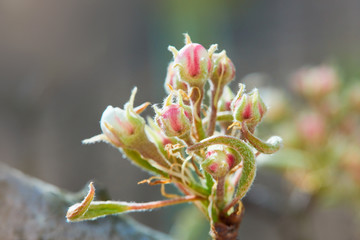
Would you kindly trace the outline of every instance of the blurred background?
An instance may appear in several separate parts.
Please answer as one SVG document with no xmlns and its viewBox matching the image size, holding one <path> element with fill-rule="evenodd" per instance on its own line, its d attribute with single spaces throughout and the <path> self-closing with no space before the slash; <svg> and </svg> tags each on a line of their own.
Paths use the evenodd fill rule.
<svg viewBox="0 0 360 240">
<path fill-rule="evenodd" d="M 233 84 L 234 90 L 244 76 L 254 72 L 263 73 L 267 75 L 264 85 L 287 90 L 289 76 L 297 69 L 305 65 L 317 65 L 327 61 L 335 61 L 349 76 L 360 76 L 360 1 L 356 0 L 271 0 L 226 0 L 222 1 L 202 0 L 190 2 L 161 0 L 111 1 L 80 0 L 76 1 L 20 0 L 0 0 L 0 160 L 26 173 L 70 191 L 78 191 L 90 180 L 100 183 L 108 189 L 112 199 L 128 201 L 147 201 L 160 199 L 159 188 L 136 184 L 149 176 L 123 158 L 116 149 L 104 144 L 85 146 L 81 144 L 81 140 L 100 133 L 99 122 L 102 113 L 107 105 L 122 106 L 128 99 L 132 88 L 138 85 L 137 105 L 145 102 L 160 103 L 165 95 L 163 84 L 168 63 L 173 57 L 167 50 L 168 44 L 180 49 L 183 44 L 183 33 L 188 32 L 194 41 L 208 47 L 213 43 L 219 43 L 219 49 L 225 49 L 237 68 L 237 76 Z M 259 193 L 265 182 L 280 189 L 274 190 L 286 194 L 287 182 L 272 171 L 259 172 L 259 177 L 251 195 L 241 231 L 245 239 L 284 239 L 279 228 L 278 213 L 271 210 L 261 210 L 253 199 L 264 197 Z M 355 239 L 355 221 L 350 209 L 343 210 L 343 207 L 322 211 L 308 219 L 313 228 L 308 239 Z M 171 211 L 164 209 L 146 213 L 132 214 L 136 219 L 158 230 L 168 232 L 175 221 L 174 216 L 180 214 L 176 207 Z M 273 203 L 279 207 L 285 200 L 275 198 Z M 151 108 L 143 115 L 153 115 Z M 335 230 L 328 232 L 331 227 L 338 226 Z"/>
</svg>

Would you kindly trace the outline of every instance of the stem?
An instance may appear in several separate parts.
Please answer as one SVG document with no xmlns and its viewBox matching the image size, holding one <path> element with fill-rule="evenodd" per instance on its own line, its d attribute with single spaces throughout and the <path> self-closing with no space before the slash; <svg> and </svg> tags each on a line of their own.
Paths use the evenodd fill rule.
<svg viewBox="0 0 360 240">
<path fill-rule="evenodd" d="M 207 211 L 206 206 L 205 208 L 206 203 L 204 206 L 204 201 L 196 201 L 193 203 L 204 215 L 204 216 L 208 218 Z M 181 183 L 175 183 L 175 184 L 181 192 L 185 194 L 185 195 L 189 195 L 191 193 L 186 189 L 185 185 L 184 187 Z"/>
<path fill-rule="evenodd" d="M 215 130 L 217 117 L 217 112 L 218 102 L 220 98 L 223 93 L 224 86 L 221 85 L 221 81 L 220 79 L 216 87 L 211 81 L 211 105 L 209 122 L 207 134 L 207 136 L 212 136 Z"/>
<path fill-rule="evenodd" d="M 233 213 L 229 215 L 227 215 L 220 213 L 219 220 L 219 221 L 214 224 L 215 234 L 215 240 L 236 240 L 237 238 L 239 227 L 243 218 L 244 208 L 240 201 L 239 205 L 235 208 Z"/>
<path fill-rule="evenodd" d="M 194 144 L 194 143 L 191 137 L 190 132 L 188 132 L 186 133 L 179 137 L 179 138 L 185 142 L 187 146 L 190 146 Z"/>
<path fill-rule="evenodd" d="M 192 106 L 193 121 L 195 126 L 194 131 L 195 129 L 195 134 L 194 134 L 198 141 L 199 141 L 205 138 L 205 133 L 202 125 L 201 112 L 201 106 L 204 93 L 203 87 L 193 87 L 190 94 L 190 98 Z"/>
<path fill-rule="evenodd" d="M 222 209 L 224 204 L 225 186 L 225 177 L 220 177 L 217 182 L 216 193 L 216 204 L 218 208 Z"/>
<path fill-rule="evenodd" d="M 224 208 L 222 212 L 225 214 L 234 206 L 238 203 L 239 203 L 240 199 L 241 198 L 237 197 L 235 198 Z"/>
<path fill-rule="evenodd" d="M 199 200 L 203 200 L 204 199 L 198 196 L 186 196 L 180 198 L 164 200 L 160 201 L 156 201 L 144 203 L 131 203 L 129 207 L 129 210 L 143 210 L 159 208 L 172 205 L 178 204 L 195 201 Z"/>
</svg>

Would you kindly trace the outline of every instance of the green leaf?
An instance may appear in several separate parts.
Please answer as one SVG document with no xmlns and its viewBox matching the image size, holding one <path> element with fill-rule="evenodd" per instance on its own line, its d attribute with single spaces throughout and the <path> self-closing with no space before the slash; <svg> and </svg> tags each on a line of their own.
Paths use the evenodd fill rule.
<svg viewBox="0 0 360 240">
<path fill-rule="evenodd" d="M 196 196 L 192 196 L 190 195 L 182 197 L 164 200 L 144 203 L 134 203 L 114 201 L 93 201 L 95 193 L 95 189 L 92 182 L 89 185 L 89 192 L 82 202 L 74 205 L 70 207 L 67 213 L 66 217 L 69 222 L 74 222 L 87 220 L 91 220 L 108 215 L 119 214 L 128 212 L 148 210 L 172 205 L 195 201 L 204 200 L 203 198 Z"/>
<path fill-rule="evenodd" d="M 106 201 L 93 201 L 89 206 L 87 210 L 84 214 L 80 216 L 75 219 L 67 219 L 70 221 L 78 221 L 91 220 L 108 215 L 118 214 L 123 213 L 130 211 L 131 211 L 130 206 L 131 203 L 124 202 Z"/>
</svg>

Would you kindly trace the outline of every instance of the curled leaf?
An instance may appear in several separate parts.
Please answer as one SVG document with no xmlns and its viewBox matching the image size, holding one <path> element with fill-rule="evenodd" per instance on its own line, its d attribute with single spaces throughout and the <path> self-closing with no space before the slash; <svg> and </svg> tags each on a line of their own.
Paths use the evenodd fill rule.
<svg viewBox="0 0 360 240">
<path fill-rule="evenodd" d="M 282 147 L 283 143 L 281 138 L 277 136 L 273 136 L 271 137 L 265 142 L 253 135 L 249 130 L 246 125 L 247 124 L 242 124 L 242 128 L 241 129 L 244 136 L 255 149 L 262 153 L 269 154 L 275 153 L 277 151 Z"/>
<path fill-rule="evenodd" d="M 81 203 L 78 203 L 70 207 L 67 212 L 66 217 L 68 221 L 78 221 L 78 219 L 82 217 L 88 209 L 90 205 L 93 200 L 95 193 L 95 189 L 92 182 L 90 182 L 89 187 L 89 191 L 87 195 Z"/>
<path fill-rule="evenodd" d="M 214 144 L 222 144 L 232 148 L 240 154 L 243 159 L 243 165 L 242 174 L 240 179 L 236 196 L 240 199 L 244 197 L 247 192 L 252 184 L 254 180 L 256 171 L 255 158 L 254 154 L 249 146 L 245 142 L 240 139 L 235 138 L 230 136 L 214 136 L 205 139 L 194 145 L 188 148 L 187 151 L 190 152 L 196 151 Z"/>
</svg>

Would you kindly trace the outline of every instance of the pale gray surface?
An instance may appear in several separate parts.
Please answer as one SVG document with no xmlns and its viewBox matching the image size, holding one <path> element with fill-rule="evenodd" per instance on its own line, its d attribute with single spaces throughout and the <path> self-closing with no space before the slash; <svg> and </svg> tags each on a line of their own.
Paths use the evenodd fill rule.
<svg viewBox="0 0 360 240">
<path fill-rule="evenodd" d="M 7 240 L 53 240 L 77 240 L 75 239 L 94 240 L 104 239 L 111 240 L 161 240 L 170 239 L 169 237 L 145 227 L 128 217 L 122 216 L 117 216 L 109 217 L 93 221 L 74 223 L 66 223 L 65 216 L 68 207 L 72 204 L 78 201 L 80 196 L 86 194 L 73 194 L 65 192 L 54 186 L 33 178 L 27 176 L 18 171 L 0 163 L 0 239 Z"/>
</svg>

